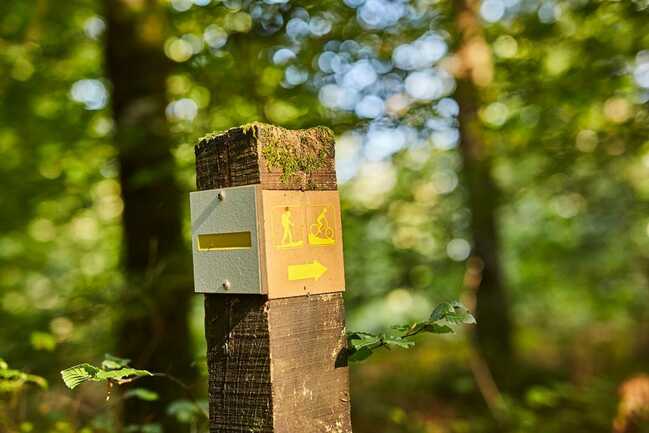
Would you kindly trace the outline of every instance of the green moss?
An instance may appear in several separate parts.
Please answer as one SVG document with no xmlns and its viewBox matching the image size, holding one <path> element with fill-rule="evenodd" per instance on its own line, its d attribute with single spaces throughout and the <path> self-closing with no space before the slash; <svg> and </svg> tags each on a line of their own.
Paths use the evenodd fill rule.
<svg viewBox="0 0 649 433">
<path fill-rule="evenodd" d="M 307 175 L 316 171 L 324 166 L 330 156 L 326 146 L 314 149 L 311 143 L 330 143 L 333 139 L 333 132 L 327 127 L 317 127 L 302 131 L 299 137 L 300 142 L 298 146 L 288 145 L 286 139 L 287 131 L 272 126 L 273 130 L 267 130 L 268 134 L 264 134 L 264 140 L 261 152 L 268 165 L 269 169 L 278 169 L 282 171 L 281 182 L 290 184 L 291 178 L 301 171 Z"/>
<path fill-rule="evenodd" d="M 270 126 L 257 121 L 252 121 L 254 122 L 247 123 L 239 127 L 243 132 L 243 133 L 247 135 L 251 133 L 253 137 L 257 137 L 257 128 L 261 126 L 261 127 L 266 126 Z"/>
<path fill-rule="evenodd" d="M 199 144 L 200 143 L 206 141 L 210 141 L 219 136 L 223 134 L 222 132 L 213 132 L 206 134 L 198 139 Z"/>
<path fill-rule="evenodd" d="M 245 135 L 251 133 L 256 138 L 256 127 L 261 126 L 266 126 L 265 124 L 255 121 L 242 125 L 238 127 L 231 128 L 225 131 L 217 132 L 213 132 L 206 134 L 197 140 L 200 143 L 206 141 L 210 141 L 221 136 L 229 134 L 232 131 L 241 129 Z"/>
<path fill-rule="evenodd" d="M 278 169 L 282 171 L 281 180 L 284 184 L 289 184 L 294 176 L 299 173 L 304 173 L 308 175 L 322 168 L 333 155 L 329 153 L 333 146 L 334 135 L 332 130 L 322 125 L 304 130 L 293 131 L 272 125 L 255 121 L 223 132 L 205 134 L 198 143 L 208 142 L 237 130 L 237 134 L 241 132 L 245 135 L 250 135 L 254 141 L 262 142 L 260 151 L 266 162 L 269 169 Z"/>
</svg>

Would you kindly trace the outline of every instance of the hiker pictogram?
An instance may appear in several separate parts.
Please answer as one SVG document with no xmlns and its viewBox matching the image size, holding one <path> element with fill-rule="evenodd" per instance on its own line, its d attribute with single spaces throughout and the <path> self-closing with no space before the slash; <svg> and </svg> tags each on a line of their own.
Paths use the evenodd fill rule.
<svg viewBox="0 0 649 433">
<path fill-rule="evenodd" d="M 278 246 L 280 248 L 294 248 L 299 247 L 303 245 L 303 240 L 296 239 L 294 235 L 295 231 L 295 227 L 294 218 L 290 207 L 286 207 L 281 216 L 282 235 L 281 242 Z"/>
<path fill-rule="evenodd" d="M 328 215 L 330 212 L 330 208 L 326 206 L 322 207 L 314 223 L 309 226 L 308 241 L 310 245 L 331 245 L 335 244 L 334 230 L 328 219 Z"/>
</svg>

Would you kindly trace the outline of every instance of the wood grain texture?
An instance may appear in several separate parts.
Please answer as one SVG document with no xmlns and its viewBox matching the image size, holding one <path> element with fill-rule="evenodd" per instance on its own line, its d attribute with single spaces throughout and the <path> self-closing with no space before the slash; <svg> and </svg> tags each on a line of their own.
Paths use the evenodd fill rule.
<svg viewBox="0 0 649 433">
<path fill-rule="evenodd" d="M 343 297 L 340 293 L 267 300 L 265 295 L 205 295 L 205 320 L 208 355 L 210 419 L 210 433 L 351 433 L 348 373 L 345 353 L 346 343 Z M 196 146 L 197 184 L 199 190 L 258 184 L 264 189 L 337 190 L 334 164 L 333 136 L 319 128 L 309 130 L 291 131 L 269 125 L 255 124 L 205 138 Z M 263 150 L 265 146 L 277 146 L 278 142 L 301 160 L 289 178 L 263 155 L 273 158 L 273 154 Z M 312 164 L 314 156 L 321 159 Z"/>
<path fill-rule="evenodd" d="M 348 371 L 345 357 L 346 339 L 343 298 L 341 293 L 289 298 L 268 301 L 268 310 L 273 398 L 274 432 L 317 433 L 346 433 L 351 431 Z"/>
<path fill-rule="evenodd" d="M 265 297 L 260 295 L 205 295 L 205 321 L 208 352 L 207 356 L 209 377 L 208 389 L 209 399 L 210 433 L 228 433 L 273 432 L 272 401 L 272 393 L 270 371 L 268 317 Z"/>
</svg>

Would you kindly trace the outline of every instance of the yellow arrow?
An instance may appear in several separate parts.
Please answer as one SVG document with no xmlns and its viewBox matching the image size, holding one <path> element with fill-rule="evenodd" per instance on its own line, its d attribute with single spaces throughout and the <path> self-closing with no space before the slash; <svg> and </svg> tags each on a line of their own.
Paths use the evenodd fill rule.
<svg viewBox="0 0 649 433">
<path fill-rule="evenodd" d="M 312 263 L 301 264 L 297 265 L 288 265 L 288 279 L 291 281 L 311 279 L 317 280 L 323 275 L 327 272 L 327 268 L 315 259 Z"/>
</svg>

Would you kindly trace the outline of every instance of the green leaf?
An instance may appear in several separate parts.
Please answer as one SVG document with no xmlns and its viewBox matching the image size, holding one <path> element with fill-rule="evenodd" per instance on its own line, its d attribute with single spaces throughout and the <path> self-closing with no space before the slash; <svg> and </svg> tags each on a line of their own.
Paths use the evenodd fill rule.
<svg viewBox="0 0 649 433">
<path fill-rule="evenodd" d="M 369 347 L 377 345 L 381 343 L 381 337 L 373 334 L 361 332 L 353 332 L 348 337 L 348 342 L 350 347 L 356 350 L 365 347 Z"/>
<path fill-rule="evenodd" d="M 449 303 L 445 302 L 437 305 L 431 314 L 429 321 L 436 322 L 444 320 L 450 323 L 457 324 L 475 324 L 476 320 L 475 319 L 468 309 L 458 302 Z"/>
<path fill-rule="evenodd" d="M 151 390 L 144 388 L 135 388 L 127 391 L 124 395 L 124 399 L 133 398 L 137 398 L 144 401 L 155 401 L 159 399 L 159 394 Z"/>
<path fill-rule="evenodd" d="M 350 332 L 346 335 L 348 335 L 348 340 L 361 340 L 369 338 L 379 338 L 374 334 L 373 334 L 366 332 L 361 332 L 353 331 L 355 332 Z"/>
<path fill-rule="evenodd" d="M 0 370 L 0 392 L 14 392 L 20 389 L 27 384 L 33 384 L 45 389 L 47 388 L 48 384 L 46 380 L 39 376 L 25 373 L 21 371 L 9 368 L 5 361 L 3 361 Z"/>
<path fill-rule="evenodd" d="M 129 425 L 124 428 L 124 433 L 162 433 L 163 431 L 161 425 L 156 423 L 150 423 L 148 424 L 140 424 L 142 425 L 133 424 Z"/>
<path fill-rule="evenodd" d="M 429 320 L 434 322 L 444 320 L 448 314 L 453 312 L 453 307 L 448 303 L 444 302 L 436 306 L 430 316 Z"/>
<path fill-rule="evenodd" d="M 416 323 L 414 324 L 395 325 L 391 326 L 390 330 L 391 329 L 399 332 L 403 332 L 410 331 L 416 325 Z"/>
<path fill-rule="evenodd" d="M 154 374 L 146 370 L 140 370 L 132 368 L 123 368 L 118 370 L 100 370 L 96 376 L 97 380 L 106 381 L 114 381 L 120 384 L 127 383 L 139 377 L 150 376 Z"/>
<path fill-rule="evenodd" d="M 140 370 L 128 367 L 115 369 L 102 369 L 86 363 L 83 363 L 61 371 L 62 378 L 68 388 L 73 389 L 82 383 L 89 381 L 104 381 L 113 382 L 121 385 L 132 381 L 140 377 L 151 376 L 154 374 L 146 370 Z M 109 359 L 107 354 L 107 358 L 102 365 L 108 361 L 108 366 L 114 366 L 117 364 L 123 364 L 129 361 L 113 357 Z"/>
<path fill-rule="evenodd" d="M 423 332 L 431 333 L 436 334 L 443 334 L 452 333 L 455 331 L 450 326 L 446 325 L 440 325 L 436 323 L 426 323 L 424 327 L 423 328 Z"/>
<path fill-rule="evenodd" d="M 30 374 L 26 374 L 25 377 L 26 382 L 34 384 L 38 386 L 43 389 L 47 389 L 48 387 L 48 383 L 46 379 L 40 376 Z"/>
<path fill-rule="evenodd" d="M 105 358 L 102 364 L 102 368 L 106 370 L 115 370 L 126 367 L 130 364 L 131 360 L 130 359 L 122 358 L 117 357 L 110 354 L 105 354 Z"/>
<path fill-rule="evenodd" d="M 37 350 L 52 351 L 56 348 L 57 343 L 55 337 L 49 333 L 41 332 L 32 332 L 30 338 L 30 342 L 33 348 Z"/>
<path fill-rule="evenodd" d="M 84 363 L 66 369 L 61 371 L 62 378 L 65 384 L 70 390 L 85 382 L 90 381 L 98 381 L 97 376 L 102 370 L 92 365 Z"/>
<path fill-rule="evenodd" d="M 173 402 L 168 406 L 167 411 L 168 414 L 176 418 L 177 421 L 181 423 L 191 423 L 195 421 L 197 417 L 201 415 L 201 411 L 195 404 L 188 400 L 178 400 Z"/>
<path fill-rule="evenodd" d="M 400 337 L 387 336 L 383 338 L 383 341 L 388 348 L 398 348 L 409 349 L 415 345 L 415 342 L 410 340 L 406 340 Z"/>
<path fill-rule="evenodd" d="M 3 370 L 8 369 L 8 365 L 1 357 L 0 359 L 0 370 Z"/>
<path fill-rule="evenodd" d="M 461 324 L 475 324 L 476 320 L 466 307 L 461 304 L 455 301 L 452 305 L 453 311 L 447 315 L 446 320 L 452 323 Z"/>
<path fill-rule="evenodd" d="M 367 347 L 363 347 L 357 350 L 351 349 L 349 353 L 347 358 L 349 362 L 359 362 L 363 361 L 371 356 L 373 352 L 373 350 Z"/>
</svg>

